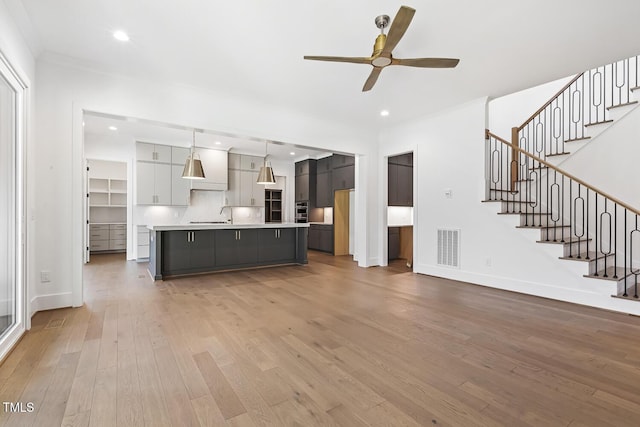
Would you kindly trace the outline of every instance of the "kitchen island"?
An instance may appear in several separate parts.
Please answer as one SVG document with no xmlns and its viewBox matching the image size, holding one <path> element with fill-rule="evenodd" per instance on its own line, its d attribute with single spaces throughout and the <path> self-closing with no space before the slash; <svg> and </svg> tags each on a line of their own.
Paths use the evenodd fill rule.
<svg viewBox="0 0 640 427">
<path fill-rule="evenodd" d="M 149 272 L 154 280 L 160 280 L 172 277 L 192 274 L 290 264 L 307 264 L 307 246 L 308 224 L 304 223 L 231 224 L 214 224 L 202 223 L 198 224 L 148 226 L 150 235 Z"/>
</svg>

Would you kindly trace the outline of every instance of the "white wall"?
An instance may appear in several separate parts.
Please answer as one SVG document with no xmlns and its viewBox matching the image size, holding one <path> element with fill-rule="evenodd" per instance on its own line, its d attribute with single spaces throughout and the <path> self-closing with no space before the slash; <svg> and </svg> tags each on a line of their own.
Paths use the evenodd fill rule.
<svg viewBox="0 0 640 427">
<path fill-rule="evenodd" d="M 52 283 L 37 286 L 36 291 L 40 295 L 55 294 L 49 301 L 42 301 L 40 308 L 51 308 L 66 305 L 79 305 L 82 279 L 81 258 L 81 207 L 82 111 L 87 110 L 165 122 L 316 147 L 329 151 L 345 151 L 359 154 L 357 169 L 361 176 L 356 177 L 356 185 L 361 184 L 375 175 L 376 161 L 375 135 L 366 131 L 308 116 L 296 110 L 285 110 L 187 87 L 158 84 L 151 79 L 143 81 L 73 67 L 58 58 L 47 56 L 39 60 L 37 70 L 37 81 L 39 88 L 37 99 L 38 129 L 39 138 L 30 161 L 37 173 L 33 181 L 42 193 L 34 204 L 34 212 L 38 220 L 32 232 L 37 236 L 36 252 L 31 267 L 32 272 L 47 270 L 52 272 Z M 359 213 L 357 237 L 362 243 L 356 250 L 363 254 L 361 265 L 371 265 L 377 262 L 375 239 L 369 235 L 377 232 L 377 217 L 370 204 L 376 201 L 362 192 L 356 207 Z"/>
<path fill-rule="evenodd" d="M 625 116 L 615 121 L 612 125 L 590 141 L 581 149 L 567 158 L 559 167 L 603 191 L 640 210 L 640 191 L 638 191 L 638 161 L 640 157 L 640 108 L 636 108 Z"/>
<path fill-rule="evenodd" d="M 519 126 L 543 105 L 548 101 L 566 84 L 574 77 L 572 76 L 571 76 L 508 95 L 490 100 L 488 104 L 488 129 L 493 133 L 511 142 L 511 128 Z"/>
<path fill-rule="evenodd" d="M 415 182 L 414 195 L 414 268 L 415 272 L 557 299 L 623 311 L 640 312 L 640 308 L 631 302 L 610 298 L 613 286 L 603 281 L 586 279 L 581 276 L 587 272 L 585 264 L 557 260 L 562 254 L 560 245 L 546 245 L 535 243 L 539 238 L 539 230 L 519 230 L 514 227 L 519 223 L 518 216 L 497 215 L 499 204 L 481 203 L 484 197 L 484 131 L 486 124 L 486 99 L 480 99 L 438 114 L 391 128 L 381 133 L 381 157 L 413 149 Z M 461 264 L 459 269 L 437 266 L 437 232 L 439 228 L 461 229 Z M 444 189 L 452 189 L 453 198 L 445 199 Z M 380 188 L 385 187 L 386 176 L 379 181 Z"/>
</svg>

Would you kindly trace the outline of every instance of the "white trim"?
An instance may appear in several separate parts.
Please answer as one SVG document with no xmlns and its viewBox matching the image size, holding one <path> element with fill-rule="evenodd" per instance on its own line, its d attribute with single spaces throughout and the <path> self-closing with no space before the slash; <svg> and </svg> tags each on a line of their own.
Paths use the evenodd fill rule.
<svg viewBox="0 0 640 427">
<path fill-rule="evenodd" d="M 30 301 L 32 310 L 30 314 L 33 316 L 36 312 L 44 310 L 55 309 L 72 306 L 72 304 L 74 297 L 70 291 L 65 293 L 51 294 L 43 295 L 39 295 L 35 297 Z"/>
<path fill-rule="evenodd" d="M 22 71 L 14 67 L 1 50 L 0 52 L 0 73 L 15 92 L 15 135 L 13 151 L 14 177 L 12 196 L 13 217 L 12 221 L 15 225 L 13 247 L 14 252 L 13 267 L 13 279 L 15 286 L 15 321 L 12 327 L 8 329 L 0 340 L 0 361 L 4 358 L 30 326 L 30 318 L 26 314 L 30 309 L 28 302 L 27 262 L 26 189 L 26 163 L 25 156 L 28 137 L 30 98 L 29 84 Z"/>
<path fill-rule="evenodd" d="M 84 211 L 85 195 L 83 190 L 84 182 L 84 178 L 83 167 L 84 163 L 83 156 L 83 138 L 84 134 L 82 125 L 84 110 L 74 102 L 72 106 L 72 177 L 71 181 L 72 201 L 72 242 L 70 262 L 71 262 L 72 292 L 72 298 L 71 303 L 64 305 L 60 305 L 60 307 L 67 306 L 79 307 L 83 305 L 83 282 L 84 246 Z"/>
<path fill-rule="evenodd" d="M 585 286 L 580 288 L 569 287 L 565 288 L 547 284 L 520 280 L 506 277 L 455 270 L 423 264 L 414 267 L 416 272 L 441 278 L 460 281 L 468 284 L 477 285 L 509 291 L 556 300 L 599 308 L 636 315 L 640 315 L 640 303 L 609 296 L 615 292 L 615 282 L 610 282 L 610 288 L 600 281 L 589 289 L 589 284 L 585 281 Z"/>
</svg>

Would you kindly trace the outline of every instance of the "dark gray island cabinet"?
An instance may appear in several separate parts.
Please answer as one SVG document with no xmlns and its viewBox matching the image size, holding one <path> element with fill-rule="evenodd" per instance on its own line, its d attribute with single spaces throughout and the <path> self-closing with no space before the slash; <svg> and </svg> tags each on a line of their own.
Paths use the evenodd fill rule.
<svg viewBox="0 0 640 427">
<path fill-rule="evenodd" d="M 170 226 L 154 226 L 148 227 L 150 231 L 150 250 L 149 271 L 154 280 L 192 274 L 278 265 L 307 263 L 307 248 L 308 224 L 203 225 Z"/>
</svg>

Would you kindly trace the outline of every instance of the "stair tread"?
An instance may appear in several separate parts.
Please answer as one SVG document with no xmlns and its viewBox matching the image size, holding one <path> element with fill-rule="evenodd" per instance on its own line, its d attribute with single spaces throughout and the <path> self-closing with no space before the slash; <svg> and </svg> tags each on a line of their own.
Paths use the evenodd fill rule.
<svg viewBox="0 0 640 427">
<path fill-rule="evenodd" d="M 517 203 L 530 204 L 534 204 L 537 202 L 533 201 L 529 201 L 511 200 L 495 199 L 491 199 L 489 200 L 482 200 L 482 203 L 493 202 L 498 202 Z"/>
<path fill-rule="evenodd" d="M 640 301 L 640 297 L 639 299 L 638 296 L 633 295 L 633 292 L 629 292 L 631 293 L 628 293 L 628 296 L 620 295 L 611 295 L 612 297 L 617 298 L 628 300 L 636 301 Z"/>
<path fill-rule="evenodd" d="M 605 270 L 601 270 L 596 273 L 599 275 L 592 274 L 584 275 L 584 277 L 613 281 L 617 281 L 621 280 L 626 277 L 634 275 L 634 273 L 628 268 L 625 275 L 625 269 L 622 267 L 609 267 Z M 604 276 L 606 271 L 607 277 Z M 614 275 L 618 276 L 614 278 Z"/>
<path fill-rule="evenodd" d="M 586 140 L 591 139 L 591 136 L 584 136 L 586 137 L 577 138 L 566 140 L 565 139 L 565 143 L 576 142 L 582 141 Z"/>
<path fill-rule="evenodd" d="M 561 153 L 547 154 L 546 157 L 550 157 L 566 155 L 572 154 L 569 152 L 563 152 Z"/>
<path fill-rule="evenodd" d="M 519 192 L 519 190 L 512 190 L 494 189 L 490 189 L 490 191 L 501 192 L 503 192 L 515 194 Z"/>
<path fill-rule="evenodd" d="M 579 243 L 592 241 L 592 239 L 575 239 L 570 242 L 567 238 L 564 242 L 559 240 L 554 241 L 552 240 L 540 240 L 536 241 L 537 243 L 548 244 L 575 244 Z"/>
<path fill-rule="evenodd" d="M 585 252 L 574 255 L 572 257 L 566 256 L 558 258 L 564 260 L 584 262 L 596 261 L 596 252 L 589 251 L 591 252 Z M 606 254 L 598 253 L 597 260 L 609 257 L 612 257 L 616 254 Z"/>
<path fill-rule="evenodd" d="M 614 121 L 611 119 L 609 119 L 607 120 L 596 122 L 586 124 L 583 126 L 588 127 L 603 124 L 610 123 Z"/>
<path fill-rule="evenodd" d="M 536 166 L 534 167 L 530 167 L 529 170 L 544 169 L 548 169 L 548 166 Z"/>
<path fill-rule="evenodd" d="M 521 226 L 516 226 L 516 228 L 520 228 L 539 229 L 544 229 L 563 228 L 569 228 L 572 226 L 568 225 L 561 225 L 557 226 L 553 225 L 543 225 L 545 226 L 540 225 L 536 226 L 537 225 L 519 225 Z"/>
<path fill-rule="evenodd" d="M 630 102 L 613 105 L 609 107 L 607 107 L 607 110 L 609 110 L 613 109 L 630 105 L 633 105 L 638 103 L 638 101 L 630 101 Z"/>
<path fill-rule="evenodd" d="M 549 216 L 552 214 L 548 213 L 547 213 L 527 212 L 499 212 L 498 215 L 530 215 Z"/>
</svg>

